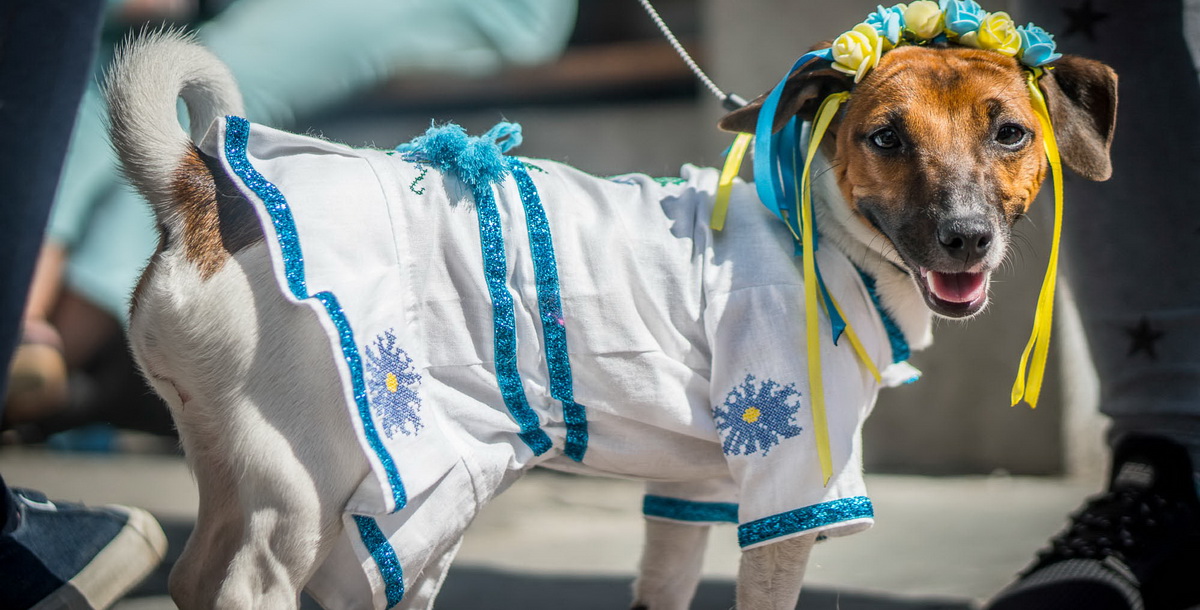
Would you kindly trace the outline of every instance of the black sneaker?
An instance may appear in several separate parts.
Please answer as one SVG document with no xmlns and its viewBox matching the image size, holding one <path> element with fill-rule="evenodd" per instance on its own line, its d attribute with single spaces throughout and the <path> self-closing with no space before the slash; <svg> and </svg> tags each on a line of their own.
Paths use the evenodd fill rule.
<svg viewBox="0 0 1200 610">
<path fill-rule="evenodd" d="M 166 538 L 156 520 L 144 510 L 118 506 L 94 507 L 50 501 L 39 492 L 18 489 L 6 490 L 0 480 L 0 508 L 7 516 L 0 531 L 0 607 L 5 610 L 42 609 L 91 609 L 108 607 L 138 583 L 160 563 L 166 550 Z"/>
<path fill-rule="evenodd" d="M 1128 437 L 1115 449 L 1113 474 L 1107 493 L 1091 498 L 1083 508 L 1073 515 L 1067 529 L 1058 534 L 1016 581 L 991 600 L 987 610 L 1181 610 L 1200 605 L 1200 502 L 1197 498 L 1197 484 L 1189 455 L 1183 447 L 1159 437 Z"/>
</svg>

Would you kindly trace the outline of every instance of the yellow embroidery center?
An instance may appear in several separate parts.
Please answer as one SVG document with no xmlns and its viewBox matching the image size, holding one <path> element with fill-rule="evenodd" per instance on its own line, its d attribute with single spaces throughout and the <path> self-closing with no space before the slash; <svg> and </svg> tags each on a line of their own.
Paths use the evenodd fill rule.
<svg viewBox="0 0 1200 610">
<path fill-rule="evenodd" d="M 393 393 L 397 392 L 399 387 L 399 383 L 398 379 L 395 374 L 389 372 L 386 377 L 385 382 L 386 387 L 389 392 Z"/>
<path fill-rule="evenodd" d="M 744 411 L 742 418 L 745 422 L 750 423 L 754 423 L 758 421 L 761 416 L 761 412 L 758 408 L 750 407 Z"/>
</svg>

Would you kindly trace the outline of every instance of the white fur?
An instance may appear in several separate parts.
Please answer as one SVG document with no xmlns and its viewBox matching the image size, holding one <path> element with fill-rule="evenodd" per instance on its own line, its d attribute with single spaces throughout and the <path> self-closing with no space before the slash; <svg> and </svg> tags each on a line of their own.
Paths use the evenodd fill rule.
<svg viewBox="0 0 1200 610">
<path fill-rule="evenodd" d="M 809 557 L 818 535 L 814 533 L 790 538 L 777 542 L 745 550 L 740 561 L 737 585 L 737 607 L 743 609 L 766 610 L 793 610 L 796 606 Z"/>
<path fill-rule="evenodd" d="M 677 523 L 647 518 L 642 558 L 639 567 L 639 575 L 634 584 L 634 608 L 645 608 L 649 610 L 687 610 L 694 595 L 700 579 L 703 557 L 710 529 L 709 526 Z"/>
<path fill-rule="evenodd" d="M 822 238 L 831 240 L 860 268 L 866 270 L 875 276 L 878 293 L 883 304 L 909 340 L 910 348 L 914 350 L 924 349 L 932 343 L 932 318 L 921 294 L 895 249 L 887 239 L 867 226 L 856 217 L 842 194 L 823 154 L 818 154 L 812 169 L 812 185 L 818 226 Z"/>
<path fill-rule="evenodd" d="M 132 351 L 156 390 L 167 399 L 201 493 L 196 529 L 171 575 L 170 589 L 177 604 L 184 608 L 290 608 L 298 604 L 299 592 L 340 533 L 342 508 L 369 468 L 361 453 L 340 449 L 358 444 L 353 429 L 341 410 L 326 407 L 342 403 L 338 373 L 327 357 L 328 339 L 314 329 L 312 308 L 288 302 L 276 288 L 267 248 L 261 243 L 240 254 L 206 281 L 177 249 L 169 248 L 160 256 L 130 325 Z M 308 371 L 297 379 L 281 373 L 290 370 Z"/>
<path fill-rule="evenodd" d="M 184 256 L 177 240 L 169 240 L 150 267 L 130 328 L 133 351 L 150 382 L 168 402 L 202 494 L 197 526 L 169 580 L 172 597 L 181 608 L 293 608 L 301 591 L 341 533 L 341 511 L 369 468 L 361 452 L 343 450 L 358 444 L 344 411 L 340 383 L 311 305 L 290 303 L 278 290 L 265 244 L 260 243 L 237 254 L 207 280 Z M 170 31 L 153 33 L 124 48 L 107 83 L 114 143 L 132 183 L 148 198 L 169 236 L 181 229 L 170 194 L 173 174 L 193 143 L 176 122 L 176 98 L 182 96 L 188 104 L 192 125 L 201 128 L 223 113 L 241 113 L 241 100 L 231 76 L 221 62 L 186 36 Z M 879 274 L 879 293 L 909 336 L 922 338 L 914 347 L 929 342 L 929 314 L 910 279 L 887 261 L 895 259 L 887 244 L 853 220 L 839 194 L 825 186 L 817 192 L 822 230 L 860 266 Z M 696 589 L 708 527 L 649 521 L 641 574 L 634 588 L 637 601 L 652 610 L 686 609 Z M 738 586 L 739 607 L 757 610 L 794 608 L 814 535 L 803 535 L 745 551 Z"/>
</svg>

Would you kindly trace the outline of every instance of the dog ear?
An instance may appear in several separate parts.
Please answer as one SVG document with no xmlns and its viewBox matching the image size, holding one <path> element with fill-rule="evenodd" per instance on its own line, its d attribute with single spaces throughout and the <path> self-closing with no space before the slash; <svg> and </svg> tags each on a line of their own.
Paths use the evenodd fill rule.
<svg viewBox="0 0 1200 610">
<path fill-rule="evenodd" d="M 806 71 L 817 59 L 803 66 L 787 78 L 772 128 L 773 132 L 779 131 L 793 115 L 798 115 L 805 120 L 813 119 L 821 103 L 828 95 L 849 90 L 853 84 L 853 77 L 829 68 Z M 724 116 L 718 123 L 719 128 L 725 131 L 736 133 L 740 132 L 755 133 L 759 112 L 769 92 L 759 96 L 745 106 Z M 815 47 L 817 49 L 830 46 L 826 43 Z"/>
<path fill-rule="evenodd" d="M 1117 97 L 1117 75 L 1111 68 L 1100 62 L 1076 56 L 1066 55 L 1052 64 L 1052 68 L 1041 80 L 1063 161 L 1066 165 L 1082 177 L 1097 181 L 1107 180 L 1112 172 L 1110 152 L 1116 121 Z"/>
</svg>

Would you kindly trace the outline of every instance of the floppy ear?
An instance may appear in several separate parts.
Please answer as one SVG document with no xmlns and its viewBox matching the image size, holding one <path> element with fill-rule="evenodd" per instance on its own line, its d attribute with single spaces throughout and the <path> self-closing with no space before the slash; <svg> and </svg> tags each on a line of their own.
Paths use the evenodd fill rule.
<svg viewBox="0 0 1200 610">
<path fill-rule="evenodd" d="M 786 82 L 773 124 L 772 131 L 780 131 L 793 115 L 798 115 L 805 120 L 812 120 L 821 103 L 828 95 L 849 90 L 853 84 L 853 77 L 829 68 L 806 71 L 817 60 L 813 60 L 789 76 Z M 759 112 L 769 92 L 756 98 L 744 107 L 726 114 L 718 123 L 719 128 L 725 131 L 755 133 Z M 818 49 L 830 46 L 826 43 L 814 48 Z"/>
<path fill-rule="evenodd" d="M 1041 80 L 1063 161 L 1066 165 L 1082 177 L 1097 181 L 1107 180 L 1112 172 L 1110 152 L 1116 121 L 1117 97 L 1117 75 L 1111 68 L 1100 62 L 1076 56 L 1067 55 L 1051 64 L 1053 68 Z"/>
</svg>

